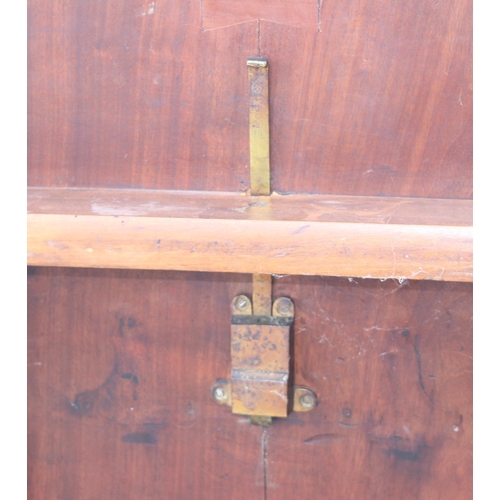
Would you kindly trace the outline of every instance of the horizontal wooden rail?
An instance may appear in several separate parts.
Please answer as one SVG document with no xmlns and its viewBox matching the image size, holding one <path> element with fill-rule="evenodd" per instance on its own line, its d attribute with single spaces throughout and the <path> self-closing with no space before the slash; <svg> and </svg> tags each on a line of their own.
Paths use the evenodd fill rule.
<svg viewBox="0 0 500 500">
<path fill-rule="evenodd" d="M 238 193 L 58 188 L 28 188 L 28 265 L 198 271 L 339 276 L 387 279 L 422 279 L 456 281 L 472 281 L 472 202 L 468 200 L 425 199 L 308 195 L 253 197 Z"/>
</svg>

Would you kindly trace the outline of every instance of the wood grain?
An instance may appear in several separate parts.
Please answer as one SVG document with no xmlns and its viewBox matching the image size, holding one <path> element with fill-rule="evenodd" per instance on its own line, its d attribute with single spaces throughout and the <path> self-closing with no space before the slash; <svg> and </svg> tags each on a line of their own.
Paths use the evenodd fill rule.
<svg viewBox="0 0 500 500">
<path fill-rule="evenodd" d="M 136 192 L 100 191 L 95 198 L 92 190 L 31 190 L 28 220 L 28 263 L 32 265 L 235 272 L 270 274 L 302 274 L 403 279 L 426 279 L 460 281 L 472 281 L 472 248 L 471 205 L 468 201 L 437 200 L 434 206 L 431 200 L 389 200 L 324 197 L 298 197 L 245 197 L 232 194 L 221 194 L 158 193 Z M 440 207 L 444 207 L 443 221 L 439 221 Z M 405 211 L 409 216 L 405 224 Z"/>
<path fill-rule="evenodd" d="M 471 0 L 409 1 L 403 5 L 397 0 L 374 2 L 343 0 L 321 3 L 320 32 L 262 20 L 202 32 L 200 2 L 133 1 L 124 3 L 117 0 L 77 2 L 69 0 L 29 2 L 28 177 L 30 186 L 141 188 L 237 191 L 249 188 L 247 57 L 259 54 L 269 59 L 271 160 L 274 192 L 455 198 L 472 198 L 472 13 Z M 250 8 L 248 3 L 230 2 L 242 9 Z"/>
<path fill-rule="evenodd" d="M 29 500 L 56 498 L 80 500 L 99 499 L 170 499 L 216 500 L 234 498 L 253 500 L 263 497 L 264 479 L 260 429 L 231 414 L 231 409 L 217 405 L 211 398 L 210 387 L 218 377 L 228 377 L 230 373 L 230 300 L 249 282 L 245 276 L 225 275 L 223 279 L 215 275 L 146 272 L 36 268 L 29 277 L 28 322 L 28 454 Z"/>
<path fill-rule="evenodd" d="M 230 26 L 235 24 L 258 20 L 263 20 L 291 26 L 318 30 L 318 0 L 255 0 L 251 2 L 237 2 L 230 0 L 202 0 L 203 28 L 208 30 Z"/>
<path fill-rule="evenodd" d="M 308 386 L 318 394 L 319 405 L 309 413 L 291 414 L 287 420 L 279 420 L 267 430 L 267 500 L 295 498 L 298 491 L 314 499 L 440 500 L 445 499 L 468 500 L 472 498 L 472 284 L 407 281 L 402 286 L 396 283 L 328 278 L 288 277 L 274 281 L 274 296 L 287 295 L 293 298 L 296 309 L 294 350 L 295 384 Z"/>
<path fill-rule="evenodd" d="M 295 303 L 294 353 L 295 383 L 312 388 L 319 397 L 319 405 L 309 413 L 293 413 L 264 431 L 231 414 L 231 410 L 210 400 L 210 387 L 216 378 L 228 378 L 230 370 L 230 302 L 239 293 L 252 294 L 250 275 L 50 268 L 29 268 L 28 293 L 29 498 L 35 500 L 56 497 L 84 500 L 91 498 L 189 498 L 194 500 L 236 498 L 243 500 L 293 498 L 298 491 L 318 499 L 370 498 L 389 500 L 470 500 L 472 471 L 472 284 L 407 281 L 400 284 L 392 281 L 292 276 L 274 280 L 274 297 L 290 296 Z"/>
<path fill-rule="evenodd" d="M 257 53 L 257 22 L 244 24 L 221 30 L 201 32 L 200 1 L 89 0 L 85 2 L 70 0 L 46 1 L 30 0 L 28 7 L 29 40 L 28 131 L 28 183 L 33 186 L 65 186 L 237 190 L 248 187 L 248 91 L 246 58 Z"/>
<path fill-rule="evenodd" d="M 471 226 L 473 221 L 472 214 L 472 201 L 460 200 L 390 197 L 315 195 L 290 195 L 284 196 L 274 193 L 269 197 L 252 197 L 239 193 L 200 191 L 176 191 L 121 189 L 45 188 L 28 188 L 27 202 L 28 214 L 43 214 L 113 216 L 132 216 L 161 218 L 170 217 L 174 218 L 255 220 L 314 221 L 386 224 L 445 226 Z"/>
<path fill-rule="evenodd" d="M 339 0 L 321 2 L 320 32 L 261 21 L 260 28 L 261 55 L 268 58 L 270 67 L 271 160 L 274 190 L 280 192 L 456 198 L 472 198 L 472 0 L 453 0 L 433 1 L 409 0 L 403 4 L 398 0 L 371 1 L 359 0 Z"/>
<path fill-rule="evenodd" d="M 28 0 L 28 185 L 79 189 L 32 189 L 29 194 L 29 262 L 57 266 L 28 268 L 28 499 L 275 500 L 285 498 L 402 500 L 470 500 L 472 492 L 472 284 L 422 280 L 472 280 L 472 0 L 374 0 L 318 1 L 313 20 L 312 2 L 259 2 L 135 0 Z M 252 295 L 252 277 L 230 272 L 275 273 L 273 295 L 291 297 L 296 307 L 291 354 L 295 383 L 312 388 L 320 402 L 312 412 L 293 414 L 263 431 L 210 400 L 212 382 L 230 377 L 230 303 L 237 294 Z M 243 194 L 250 186 L 248 130 L 247 57 L 260 55 L 269 59 L 272 198 L 251 200 Z M 71 269 L 59 266 L 110 266 L 159 268 L 161 270 Z M 296 276 L 307 264 L 308 272 L 345 274 L 348 278 Z M 164 272 L 166 268 L 217 270 L 226 273 Z"/>
</svg>

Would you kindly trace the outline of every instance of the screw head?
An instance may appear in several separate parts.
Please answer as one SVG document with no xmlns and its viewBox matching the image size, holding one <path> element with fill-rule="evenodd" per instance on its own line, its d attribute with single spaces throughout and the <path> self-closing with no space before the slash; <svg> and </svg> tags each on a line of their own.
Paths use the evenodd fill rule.
<svg viewBox="0 0 500 500">
<path fill-rule="evenodd" d="M 352 412 L 350 408 L 344 408 L 342 411 L 343 416 L 347 418 L 351 418 L 352 414 Z"/>
<path fill-rule="evenodd" d="M 225 401 L 227 398 L 227 392 L 225 388 L 223 387 L 215 387 L 213 391 L 213 396 L 216 401 Z"/>
<path fill-rule="evenodd" d="M 247 297 L 243 296 L 239 296 L 235 302 L 235 306 L 238 310 L 242 311 L 246 309 L 249 305 L 249 300 Z"/>
<path fill-rule="evenodd" d="M 315 397 L 311 394 L 308 393 L 301 395 L 299 399 L 301 405 L 305 408 L 312 408 L 315 406 L 316 402 Z"/>
<path fill-rule="evenodd" d="M 277 306 L 277 311 L 281 314 L 285 315 L 289 313 L 292 309 L 292 303 L 290 299 L 285 297 L 284 297 L 280 299 L 279 300 Z"/>
</svg>

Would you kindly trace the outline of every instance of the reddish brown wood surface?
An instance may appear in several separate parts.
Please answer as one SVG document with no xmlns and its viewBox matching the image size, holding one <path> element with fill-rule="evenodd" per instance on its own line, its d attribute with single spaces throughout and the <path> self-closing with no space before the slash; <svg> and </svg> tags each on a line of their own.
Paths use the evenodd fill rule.
<svg viewBox="0 0 500 500">
<path fill-rule="evenodd" d="M 29 278 L 28 361 L 29 398 L 28 425 L 29 499 L 33 500 L 55 498 L 80 500 L 99 499 L 214 499 L 229 498 L 254 499 L 263 498 L 262 430 L 236 418 L 211 400 L 210 387 L 218 377 L 228 377 L 230 369 L 228 304 L 245 282 L 246 277 L 225 275 L 223 279 L 216 275 L 33 268 Z"/>
<path fill-rule="evenodd" d="M 274 293 L 291 295 L 296 306 L 294 358 L 296 383 L 317 390 L 319 405 L 314 410 L 273 426 L 267 431 L 267 500 L 294 498 L 299 491 L 310 498 L 325 499 L 367 498 L 380 500 L 405 499 L 412 500 L 471 499 L 472 490 L 472 285 L 409 281 L 402 285 L 392 282 L 381 283 L 373 280 L 315 279 L 304 277 L 288 277 L 275 284 Z"/>
<path fill-rule="evenodd" d="M 242 193 L 195 191 L 170 191 L 125 189 L 37 188 L 28 188 L 28 214 L 88 215 L 99 216 L 131 216 L 157 218 L 260 220 L 327 222 L 394 225 L 472 227 L 472 200 L 431 199 L 392 197 L 313 195 L 290 195 L 284 196 L 274 193 L 269 197 L 246 196 Z"/>
<path fill-rule="evenodd" d="M 472 196 L 472 0 L 412 0 L 402 3 L 398 0 L 367 1 L 363 0 L 325 1 L 321 3 L 321 33 L 262 21 L 260 27 L 260 49 L 270 63 L 271 127 L 271 157 L 275 190 L 318 193 L 464 198 Z"/>
<path fill-rule="evenodd" d="M 28 92 L 29 184 L 35 186 L 84 186 L 187 189 L 217 189 L 237 191 L 248 187 L 247 57 L 255 55 L 257 50 L 256 21 L 221 30 L 202 32 L 199 1 L 127 1 L 115 0 L 78 2 L 73 0 L 47 1 L 29 1 L 29 88 Z"/>
<path fill-rule="evenodd" d="M 241 2 L 229 0 L 201 0 L 202 8 L 202 25 L 204 30 L 209 30 L 246 22 L 263 20 L 298 27 L 319 30 L 318 0 L 255 0 L 251 2 Z"/>
<path fill-rule="evenodd" d="M 320 403 L 311 413 L 295 413 L 265 430 L 251 425 L 210 399 L 210 386 L 216 378 L 229 378 L 230 302 L 237 293 L 251 293 L 250 275 L 31 268 L 29 283 L 29 498 L 128 498 L 255 499 L 292 498 L 298 493 L 316 498 L 426 499 L 470 499 L 471 495 L 472 365 L 471 284 L 336 279 L 332 278 L 286 277 L 275 281 L 274 296 L 292 296 L 296 307 L 293 351 L 295 382 L 315 390 Z"/>
<path fill-rule="evenodd" d="M 168 193 L 140 191 L 90 190 L 31 189 L 28 222 L 28 263 L 34 265 L 235 272 L 279 274 L 296 274 L 403 279 L 407 278 L 461 281 L 472 281 L 472 205 L 466 200 L 381 199 L 370 197 L 285 196 L 257 197 L 218 193 Z"/>
<path fill-rule="evenodd" d="M 31 268 L 28 292 L 28 356 L 29 500 L 76 499 L 275 500 L 285 498 L 402 500 L 468 500 L 472 497 L 471 284 L 290 276 L 275 281 L 274 294 L 291 296 L 296 306 L 295 342 L 291 353 L 297 382 L 316 390 L 320 404 L 310 413 L 295 414 L 265 430 L 251 426 L 210 400 L 210 387 L 216 378 L 229 378 L 229 303 L 237 293 L 252 293 L 250 275 L 97 269 Z M 349 201 L 350 211 L 375 226 L 397 227 L 395 215 L 463 223 L 443 200 L 422 202 L 440 209 L 418 213 L 418 205 L 384 197 L 468 200 L 472 197 L 472 1 L 324 0 L 318 3 L 317 26 L 310 26 L 310 1 L 294 4 L 281 19 L 272 18 L 281 2 L 272 0 L 262 14 L 254 9 L 265 2 L 232 2 L 232 13 L 211 1 L 29 0 L 28 7 L 29 38 L 28 133 L 28 185 L 37 187 L 130 188 L 237 192 L 249 189 L 247 57 L 260 55 L 269 59 L 272 188 L 278 193 L 378 196 L 379 212 Z M 102 217 L 146 219 L 143 210 L 164 217 L 161 204 L 153 204 L 136 213 L 123 213 L 131 204 L 107 207 L 112 212 Z M 260 209 L 242 204 L 234 219 L 258 223 Z M 305 211 L 308 218 L 328 213 L 319 203 Z M 197 205 L 181 207 L 195 219 L 201 216 Z M 202 213 L 216 220 L 224 206 Z M 79 194 L 74 197 L 74 209 L 86 206 Z M 235 14 L 231 26 L 219 27 Z M 302 220 L 298 211 L 289 222 Z"/>
<path fill-rule="evenodd" d="M 29 2 L 29 185 L 38 186 L 125 187 L 167 189 L 200 189 L 234 191 L 249 188 L 247 57 L 261 54 L 270 60 L 271 160 L 274 190 L 281 192 L 464 198 L 472 196 L 471 0 L 415 1 L 325 1 L 321 3 L 320 32 L 262 20 L 202 32 L 202 14 L 199 2 L 87 1 Z M 253 11 L 252 3 L 238 2 L 239 9 Z"/>
</svg>

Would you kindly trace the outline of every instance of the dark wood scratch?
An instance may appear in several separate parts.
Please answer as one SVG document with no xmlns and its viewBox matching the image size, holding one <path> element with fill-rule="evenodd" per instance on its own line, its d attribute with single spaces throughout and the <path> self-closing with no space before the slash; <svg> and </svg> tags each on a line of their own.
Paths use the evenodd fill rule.
<svg viewBox="0 0 500 500">
<path fill-rule="evenodd" d="M 258 57 L 261 57 L 261 34 L 260 19 L 258 19 Z"/>
<path fill-rule="evenodd" d="M 422 391 L 429 400 L 432 406 L 434 406 L 434 402 L 432 398 L 428 393 L 423 382 L 422 371 L 421 360 L 421 356 L 419 348 L 420 340 L 418 335 L 415 335 L 414 351 L 416 356 L 418 374 L 420 387 L 421 387 Z"/>
<path fill-rule="evenodd" d="M 268 454 L 267 446 L 268 440 L 267 427 L 263 427 L 262 443 L 263 465 L 263 480 L 264 496 L 264 500 L 267 500 L 267 452 Z"/>
<path fill-rule="evenodd" d="M 313 436 L 303 441 L 303 444 L 312 444 L 328 442 L 339 439 L 341 437 L 337 434 L 333 434 L 327 433 L 325 434 L 321 434 Z"/>
</svg>

